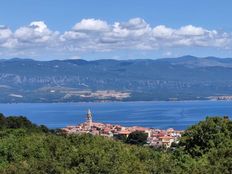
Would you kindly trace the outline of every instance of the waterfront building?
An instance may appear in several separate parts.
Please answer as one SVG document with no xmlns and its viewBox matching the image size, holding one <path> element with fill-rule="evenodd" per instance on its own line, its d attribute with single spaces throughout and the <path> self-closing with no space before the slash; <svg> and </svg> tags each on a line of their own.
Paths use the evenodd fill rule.
<svg viewBox="0 0 232 174">
<path fill-rule="evenodd" d="M 66 134 L 87 134 L 85 133 L 91 134 L 97 136 L 102 136 L 110 138 L 117 137 L 122 137 L 128 138 L 129 134 L 135 131 L 145 132 L 148 136 L 147 141 L 148 146 L 170 148 L 173 142 L 178 143 L 180 138 L 183 131 L 179 131 L 175 130 L 172 128 L 166 129 L 168 130 L 163 130 L 152 128 L 148 128 L 137 126 L 127 127 L 119 125 L 108 124 L 96 122 L 93 122 L 93 115 L 90 109 L 87 111 L 86 118 L 86 122 L 80 124 L 75 126 L 67 126 L 66 128 L 60 129 Z"/>
</svg>

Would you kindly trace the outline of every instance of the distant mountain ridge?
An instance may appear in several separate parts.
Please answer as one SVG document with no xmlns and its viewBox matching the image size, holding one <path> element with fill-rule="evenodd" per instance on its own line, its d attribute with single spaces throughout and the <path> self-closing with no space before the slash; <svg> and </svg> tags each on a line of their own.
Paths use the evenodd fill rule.
<svg viewBox="0 0 232 174">
<path fill-rule="evenodd" d="M 119 60 L 107 59 L 88 61 L 80 59 L 72 60 L 73 59 L 63 60 L 40 61 L 29 59 L 23 59 L 17 58 L 0 60 L 0 102 L 58 102 L 81 101 L 102 101 L 121 100 L 125 101 L 144 100 L 179 100 L 206 99 L 211 96 L 228 96 L 232 95 L 232 58 L 220 58 L 212 57 L 200 58 L 192 56 L 184 56 L 177 58 L 149 59 Z"/>
<path fill-rule="evenodd" d="M 210 57 L 200 58 L 192 56 L 182 56 L 184 57 L 174 58 L 169 58 L 159 59 L 165 61 L 165 60 L 175 65 L 179 65 L 192 66 L 205 67 L 209 66 L 208 67 L 218 66 L 225 67 L 232 67 L 232 59 L 230 58 L 224 58 Z"/>
</svg>

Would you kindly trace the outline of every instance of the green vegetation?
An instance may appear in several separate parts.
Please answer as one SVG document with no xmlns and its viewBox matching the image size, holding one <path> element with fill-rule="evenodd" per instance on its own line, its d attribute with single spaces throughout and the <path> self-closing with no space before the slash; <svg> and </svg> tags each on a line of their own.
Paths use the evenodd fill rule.
<svg viewBox="0 0 232 174">
<path fill-rule="evenodd" d="M 116 135 L 114 135 L 114 139 L 116 140 L 120 140 L 120 141 L 128 144 L 137 145 L 141 145 L 141 146 L 147 143 L 147 140 L 148 134 L 140 131 L 136 131 L 131 133 L 130 133 L 128 137 L 125 135 L 120 134 Z"/>
<path fill-rule="evenodd" d="M 0 114 L 0 174 L 47 174 L 74 174 L 78 173 L 93 174 L 99 173 L 104 174 L 110 173 L 115 174 L 119 173 L 125 174 L 136 173 L 147 174 L 152 173 L 156 174 L 173 173 L 177 174 L 186 173 L 223 173 L 228 174 L 232 172 L 232 121 L 226 118 L 214 117 L 210 117 L 196 125 L 189 128 L 183 136 L 179 144 L 175 149 L 162 151 L 140 146 L 126 144 L 120 141 L 115 141 L 104 137 L 87 135 L 62 135 L 56 134 L 50 131 L 43 126 L 37 126 L 33 124 L 24 117 L 5 117 Z M 141 137 L 140 135 L 134 137 Z"/>
<path fill-rule="evenodd" d="M 180 145 L 184 147 L 185 152 L 189 153 L 193 157 L 197 156 L 201 156 L 209 152 L 210 150 L 215 149 L 221 149 L 225 147 L 225 146 L 232 147 L 231 145 L 232 141 L 231 142 L 232 136 L 232 122 L 226 117 L 222 118 L 218 117 L 212 117 L 214 118 L 207 117 L 205 121 L 202 121 L 188 129 L 182 137 L 180 144 Z"/>
<path fill-rule="evenodd" d="M 136 131 L 131 133 L 130 133 L 126 141 L 126 143 L 131 144 L 139 145 L 143 145 L 146 144 L 147 140 L 148 134 L 140 131 Z"/>
</svg>

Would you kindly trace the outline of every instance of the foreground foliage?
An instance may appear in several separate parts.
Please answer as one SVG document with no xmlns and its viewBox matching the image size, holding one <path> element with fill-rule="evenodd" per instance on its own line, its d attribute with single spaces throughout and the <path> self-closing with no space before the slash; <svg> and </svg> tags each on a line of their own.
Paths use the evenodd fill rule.
<svg viewBox="0 0 232 174">
<path fill-rule="evenodd" d="M 47 131 L 44 126 L 40 127 L 32 124 L 23 117 L 10 117 L 11 121 L 13 119 L 17 126 L 9 126 L 8 118 L 4 118 L 3 114 L 0 118 L 0 174 L 11 174 L 15 173 L 26 174 L 43 174 L 47 173 L 52 174 L 66 173 L 64 174 L 89 173 L 93 174 L 102 173 L 125 174 L 133 173 L 135 174 L 140 173 L 144 174 L 148 173 L 152 173 L 156 174 L 161 173 L 226 173 L 232 173 L 232 124 L 230 120 L 218 117 L 209 118 L 188 129 L 184 135 L 179 146 L 174 150 L 157 151 L 151 148 L 125 144 L 120 141 L 115 141 L 103 137 L 87 135 L 72 135 L 68 136 L 55 134 Z"/>
</svg>

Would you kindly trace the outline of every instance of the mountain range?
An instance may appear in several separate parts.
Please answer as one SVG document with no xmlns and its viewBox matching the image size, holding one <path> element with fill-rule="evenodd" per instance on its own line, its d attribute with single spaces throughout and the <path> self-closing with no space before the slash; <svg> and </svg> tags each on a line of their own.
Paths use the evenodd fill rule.
<svg viewBox="0 0 232 174">
<path fill-rule="evenodd" d="M 130 101 L 153 100 L 195 100 L 216 99 L 222 96 L 229 99 L 232 94 L 232 58 L 220 58 L 212 57 L 200 58 L 192 56 L 182 56 L 184 57 L 173 58 L 151 59 L 119 60 L 106 59 L 89 61 L 79 59 L 43 61 L 39 61 L 30 59 L 23 59 L 17 58 L 0 60 L 0 102 L 66 102 L 89 101 L 110 101 L 115 100 Z"/>
</svg>

